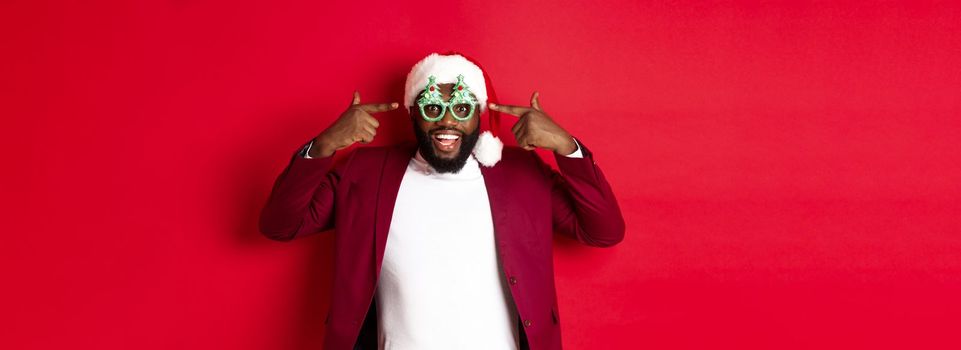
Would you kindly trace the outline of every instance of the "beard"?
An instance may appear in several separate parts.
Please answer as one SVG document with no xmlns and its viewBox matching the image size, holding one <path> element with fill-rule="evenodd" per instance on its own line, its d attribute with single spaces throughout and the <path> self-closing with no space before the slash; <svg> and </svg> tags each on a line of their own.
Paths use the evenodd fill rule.
<svg viewBox="0 0 961 350">
<path fill-rule="evenodd" d="M 424 159 L 439 173 L 456 173 L 460 171 L 466 163 L 467 159 L 471 154 L 480 134 L 480 127 L 476 128 L 471 134 L 463 134 L 461 137 L 461 143 L 456 156 L 449 159 L 440 157 L 436 154 L 431 134 L 440 130 L 447 130 L 460 131 L 456 129 L 448 127 L 438 127 L 426 132 L 420 129 L 416 123 L 412 123 L 420 152 Z"/>
</svg>

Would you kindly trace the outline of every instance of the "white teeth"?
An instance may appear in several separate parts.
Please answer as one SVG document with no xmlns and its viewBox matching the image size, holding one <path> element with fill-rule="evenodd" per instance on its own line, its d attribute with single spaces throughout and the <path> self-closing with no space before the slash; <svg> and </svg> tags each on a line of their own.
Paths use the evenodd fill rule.
<svg viewBox="0 0 961 350">
<path fill-rule="evenodd" d="M 435 137 L 439 139 L 453 140 L 457 140 L 459 137 L 460 136 L 449 134 L 439 134 L 435 136 Z"/>
</svg>

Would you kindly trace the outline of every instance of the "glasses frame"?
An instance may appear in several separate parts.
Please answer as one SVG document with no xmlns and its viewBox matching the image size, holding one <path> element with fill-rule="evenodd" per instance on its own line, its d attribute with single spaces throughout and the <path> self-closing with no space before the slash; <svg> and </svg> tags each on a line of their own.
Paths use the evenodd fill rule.
<svg viewBox="0 0 961 350">
<path fill-rule="evenodd" d="M 440 87 L 437 85 L 435 76 L 428 76 L 429 81 L 422 95 L 416 102 L 422 118 L 429 122 L 435 122 L 441 120 L 447 113 L 449 109 L 453 118 L 458 121 L 462 122 L 470 120 L 474 115 L 478 102 L 471 92 L 469 88 L 463 81 L 463 75 L 458 75 L 458 80 L 454 87 L 449 101 L 444 101 L 440 92 Z M 466 104 L 471 107 L 466 117 L 460 117 L 451 110 L 451 106 Z M 441 106 L 441 113 L 436 117 L 429 117 L 423 108 L 429 105 L 437 105 Z"/>
</svg>

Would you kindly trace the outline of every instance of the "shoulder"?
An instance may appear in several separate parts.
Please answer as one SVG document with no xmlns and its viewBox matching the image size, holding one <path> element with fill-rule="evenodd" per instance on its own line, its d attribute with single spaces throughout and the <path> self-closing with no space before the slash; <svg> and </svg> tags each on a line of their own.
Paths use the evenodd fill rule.
<svg viewBox="0 0 961 350">
<path fill-rule="evenodd" d="M 383 167 L 388 159 L 392 159 L 405 162 L 409 160 L 416 148 L 416 143 L 410 141 L 388 145 L 356 147 L 343 156 L 345 162 L 348 168 L 355 169 L 374 169 Z"/>
<path fill-rule="evenodd" d="M 507 146 L 505 145 L 502 152 L 502 157 L 501 161 L 514 166 L 532 165 L 537 164 L 540 160 L 539 156 L 533 151 L 529 151 L 516 146 Z"/>
<path fill-rule="evenodd" d="M 365 146 L 357 147 L 347 153 L 345 157 L 357 159 L 362 159 L 382 157 L 389 154 L 398 153 L 404 153 L 407 151 L 412 151 L 416 148 L 416 144 L 412 141 L 407 141 L 389 145 L 371 146 Z"/>
<path fill-rule="evenodd" d="M 540 177 L 544 175 L 544 171 L 547 165 L 535 151 L 531 151 L 515 146 L 505 146 L 502 152 L 502 159 L 496 166 L 502 166 L 516 176 L 526 173 Z"/>
</svg>

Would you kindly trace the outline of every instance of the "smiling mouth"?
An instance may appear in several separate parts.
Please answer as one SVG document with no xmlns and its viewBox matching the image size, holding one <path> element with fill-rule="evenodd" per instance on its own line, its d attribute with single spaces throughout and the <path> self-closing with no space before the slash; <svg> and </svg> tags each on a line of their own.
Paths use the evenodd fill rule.
<svg viewBox="0 0 961 350">
<path fill-rule="evenodd" d="M 459 149 L 460 143 L 462 138 L 462 134 L 452 131 L 440 131 L 433 134 L 432 139 L 436 150 L 446 153 L 452 153 Z"/>
</svg>

